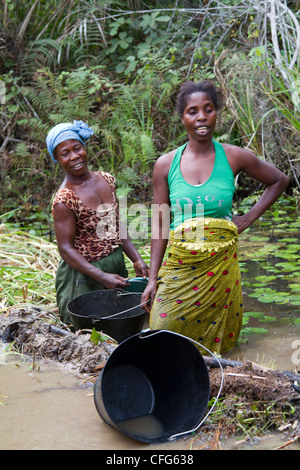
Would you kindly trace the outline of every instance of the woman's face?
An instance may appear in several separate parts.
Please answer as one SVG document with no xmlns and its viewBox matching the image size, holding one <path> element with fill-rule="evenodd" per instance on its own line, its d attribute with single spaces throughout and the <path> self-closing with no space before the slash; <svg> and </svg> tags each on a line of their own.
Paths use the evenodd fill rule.
<svg viewBox="0 0 300 470">
<path fill-rule="evenodd" d="M 209 94 L 202 92 L 196 92 L 191 94 L 188 99 L 182 115 L 182 121 L 190 137 L 202 140 L 207 140 L 207 138 L 211 138 L 215 128 L 217 115 L 216 109 Z"/>
<path fill-rule="evenodd" d="M 83 169 L 86 169 L 87 159 L 87 153 L 84 147 L 80 141 L 72 139 L 63 142 L 57 145 L 55 149 L 55 155 L 58 162 L 66 173 L 70 173 L 75 175 L 81 173 Z"/>
</svg>

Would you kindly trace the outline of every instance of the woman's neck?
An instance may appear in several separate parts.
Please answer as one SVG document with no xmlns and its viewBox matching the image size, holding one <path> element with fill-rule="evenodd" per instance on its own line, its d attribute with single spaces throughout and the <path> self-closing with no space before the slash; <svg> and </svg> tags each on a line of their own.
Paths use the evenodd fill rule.
<svg viewBox="0 0 300 470">
<path fill-rule="evenodd" d="M 205 155 L 211 154 L 214 150 L 214 145 L 212 140 L 211 139 L 207 141 L 202 141 L 190 139 L 188 143 L 186 148 L 188 152 L 196 156 L 200 154 L 204 156 Z"/>
<path fill-rule="evenodd" d="M 66 174 L 64 182 L 66 186 L 70 187 L 71 186 L 76 186 L 84 184 L 91 179 L 92 175 L 92 174 L 87 168 L 86 172 L 80 175 L 73 175 L 69 173 Z"/>
</svg>

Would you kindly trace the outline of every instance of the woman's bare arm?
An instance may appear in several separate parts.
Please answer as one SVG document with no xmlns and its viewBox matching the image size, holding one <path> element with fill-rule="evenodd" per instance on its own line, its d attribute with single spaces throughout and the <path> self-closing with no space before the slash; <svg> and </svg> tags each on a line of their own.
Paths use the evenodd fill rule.
<svg viewBox="0 0 300 470">
<path fill-rule="evenodd" d="M 289 178 L 277 168 L 255 156 L 251 151 L 232 146 L 227 146 L 223 145 L 234 173 L 234 174 L 238 174 L 241 170 L 266 186 L 266 188 L 258 201 L 246 214 L 239 216 L 234 216 L 233 221 L 238 227 L 239 234 L 247 228 L 265 212 L 276 201 L 286 188 L 289 182 Z"/>
<path fill-rule="evenodd" d="M 69 266 L 85 275 L 90 276 L 98 282 L 103 284 L 106 287 L 111 289 L 119 287 L 119 288 L 127 286 L 126 279 L 116 274 L 107 273 L 94 266 L 85 259 L 74 247 L 74 241 L 76 229 L 75 217 L 72 211 L 66 207 L 66 205 L 62 203 L 57 203 L 54 207 L 54 224 L 58 249 L 61 256 Z"/>
<path fill-rule="evenodd" d="M 170 226 L 170 210 L 169 191 L 167 177 L 170 166 L 171 159 L 173 158 L 173 154 L 171 153 L 161 157 L 156 162 L 153 173 L 153 212 L 151 238 L 151 256 L 149 278 L 148 284 L 142 296 L 142 302 L 148 302 L 145 308 L 149 313 L 157 291 L 157 279 L 159 270 L 161 266 L 167 245 Z"/>
</svg>

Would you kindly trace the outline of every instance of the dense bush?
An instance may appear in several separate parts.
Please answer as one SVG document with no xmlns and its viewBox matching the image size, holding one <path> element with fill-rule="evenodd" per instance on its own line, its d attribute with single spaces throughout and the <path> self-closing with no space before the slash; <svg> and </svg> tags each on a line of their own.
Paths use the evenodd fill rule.
<svg viewBox="0 0 300 470">
<path fill-rule="evenodd" d="M 52 194 L 62 178 L 60 170 L 48 157 L 45 146 L 45 137 L 50 127 L 65 120 L 84 119 L 94 130 L 96 135 L 89 143 L 90 167 L 104 169 L 118 176 L 119 192 L 143 200 L 151 198 L 151 174 L 154 160 L 162 153 L 184 142 L 185 136 L 179 119 L 174 112 L 174 99 L 180 83 L 187 79 L 212 78 L 223 90 L 225 105 L 220 117 L 216 138 L 249 147 L 260 157 L 271 161 L 292 176 L 292 187 L 299 187 L 300 106 L 299 87 L 300 80 L 299 69 L 300 32 L 298 2 L 279 0 L 258 1 L 232 0 L 195 2 L 186 0 L 176 2 L 127 0 L 112 1 L 88 0 L 34 0 L 30 1 L 4 0 L 4 8 L 0 15 L 1 38 L 0 43 L 0 166 L 2 212 L 26 204 L 48 204 Z M 244 180 L 242 187 L 248 192 L 253 189 L 251 181 Z"/>
</svg>

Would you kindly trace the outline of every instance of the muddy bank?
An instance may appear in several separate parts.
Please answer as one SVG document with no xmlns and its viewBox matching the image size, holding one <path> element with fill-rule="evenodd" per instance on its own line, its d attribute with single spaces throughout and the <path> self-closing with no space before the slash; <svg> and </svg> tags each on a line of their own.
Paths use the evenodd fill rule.
<svg viewBox="0 0 300 470">
<path fill-rule="evenodd" d="M 213 433 L 218 423 L 223 425 L 227 435 L 239 432 L 235 423 L 239 422 L 243 428 L 253 419 L 258 426 L 276 429 L 283 424 L 283 415 L 285 423 L 289 423 L 293 436 L 300 436 L 300 376 L 299 371 L 274 371 L 250 362 L 242 363 L 220 359 L 223 366 L 223 385 L 219 399 L 220 405 L 221 421 L 212 419 L 200 429 Z M 9 313 L 0 315 L 0 336 L 3 341 L 14 344 L 14 348 L 23 354 L 39 360 L 51 361 L 79 372 L 95 377 L 102 368 L 109 356 L 118 345 L 114 342 L 109 340 L 95 345 L 90 339 L 90 334 L 73 333 L 63 329 L 61 325 L 54 323 L 52 313 L 35 307 L 11 309 Z M 209 371 L 211 391 L 211 397 L 217 396 L 222 378 L 222 371 L 212 358 L 204 357 Z"/>
<path fill-rule="evenodd" d="M 84 334 L 84 330 L 73 333 L 60 324 L 54 324 L 52 313 L 38 307 L 31 307 L 13 308 L 6 314 L 0 314 L 0 337 L 4 343 L 13 343 L 15 349 L 25 355 L 39 359 L 50 360 L 67 366 L 83 374 L 92 374 L 102 366 L 117 346 L 117 342 L 112 339 L 95 344 L 91 341 L 89 333 Z M 237 394 L 252 400 L 259 400 L 278 401 L 300 399 L 300 385 L 294 385 L 300 382 L 300 374 L 296 371 L 276 371 L 251 362 L 242 362 L 219 359 L 223 367 L 224 374 L 223 395 Z M 210 375 L 212 395 L 217 395 L 221 378 L 221 373 L 218 362 L 213 357 L 204 357 Z"/>
<path fill-rule="evenodd" d="M 38 307 L 25 307 L 27 308 L 11 309 L 9 313 L 0 315 L 0 336 L 2 340 L 7 343 L 13 343 L 15 349 L 25 355 L 39 359 L 50 360 L 67 366 L 83 374 L 91 374 L 98 370 L 101 365 L 105 363 L 109 356 L 116 347 L 116 343 L 110 342 L 102 342 L 97 345 L 90 341 L 90 334 L 75 334 L 65 329 L 60 325 L 55 325 L 52 318 L 52 313 Z"/>
</svg>

